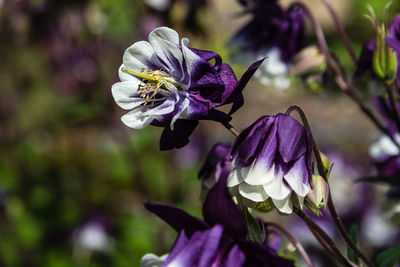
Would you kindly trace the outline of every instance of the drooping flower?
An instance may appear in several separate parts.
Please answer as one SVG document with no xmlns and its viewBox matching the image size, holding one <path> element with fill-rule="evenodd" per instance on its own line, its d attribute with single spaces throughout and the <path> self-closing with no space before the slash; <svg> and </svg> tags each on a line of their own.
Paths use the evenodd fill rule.
<svg viewBox="0 0 400 267">
<path fill-rule="evenodd" d="M 221 175 L 217 183 L 209 192 L 203 206 L 203 213 L 204 221 L 192 216 L 177 208 L 161 204 L 151 203 L 146 203 L 145 207 L 172 226 L 180 234 L 164 265 L 162 266 L 169 266 L 169 262 L 181 263 L 176 266 L 243 266 L 247 267 L 254 266 L 293 266 L 293 262 L 280 257 L 276 253 L 268 244 L 268 238 L 262 243 L 258 243 L 246 240 L 248 232 L 245 219 L 233 201 L 226 185 L 227 179 L 229 172 L 224 171 Z"/>
<path fill-rule="evenodd" d="M 202 195 L 214 186 L 218 181 L 222 173 L 226 171 L 230 172 L 232 169 L 230 156 L 230 152 L 232 147 L 232 143 L 224 143 L 220 142 L 220 143 L 215 144 L 209 153 L 204 163 L 199 172 L 199 176 L 202 180 Z"/>
<path fill-rule="evenodd" d="M 250 201 L 258 203 L 271 199 L 273 204 L 280 212 L 289 214 L 293 211 L 292 196 L 297 196 L 297 201 L 302 205 L 304 198 L 308 192 L 308 182 L 311 176 L 311 156 L 312 150 L 311 139 L 309 131 L 293 118 L 285 114 L 279 114 L 275 116 L 264 116 L 260 118 L 254 123 L 243 131 L 236 140 L 232 151 L 233 171 L 228 180 L 228 186 L 233 188 L 234 193 Z"/>
<path fill-rule="evenodd" d="M 241 64 L 250 62 L 265 57 L 267 58 L 258 70 L 255 75 L 261 82 L 267 85 L 271 84 L 279 88 L 286 88 L 291 84 L 288 77 L 288 65 L 295 55 L 304 47 L 305 31 L 305 24 L 306 12 L 300 5 L 292 5 L 286 10 L 282 9 L 276 1 L 247 0 L 249 1 L 240 1 L 244 8 L 253 15 L 252 20 L 237 33 L 228 44 L 236 51 L 232 56 L 233 60 Z"/>
<path fill-rule="evenodd" d="M 230 116 L 214 108 L 233 102 L 230 114 L 236 111 L 243 103 L 242 90 L 262 61 L 254 62 L 238 82 L 229 65 L 222 63 L 221 57 L 213 52 L 188 48 L 189 40 L 184 37 L 180 44 L 178 33 L 168 27 L 160 27 L 152 31 L 149 35 L 149 41 L 140 41 L 135 43 L 125 51 L 122 64 L 119 70 L 119 75 L 121 82 L 115 83 L 112 87 L 112 94 L 117 104 L 122 108 L 130 111 L 122 117 L 122 121 L 128 126 L 135 129 L 140 129 L 150 124 L 156 126 L 165 127 L 161 139 L 161 149 L 169 149 L 182 147 L 189 142 L 188 138 L 198 124 L 198 120 L 205 119 L 219 121 L 230 121 Z M 215 59 L 215 64 L 208 63 L 211 59 Z"/>
</svg>

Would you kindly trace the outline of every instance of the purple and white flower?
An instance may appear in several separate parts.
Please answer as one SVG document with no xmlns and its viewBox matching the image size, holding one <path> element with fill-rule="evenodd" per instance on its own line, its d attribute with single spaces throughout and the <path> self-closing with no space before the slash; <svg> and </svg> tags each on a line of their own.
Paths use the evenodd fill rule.
<svg viewBox="0 0 400 267">
<path fill-rule="evenodd" d="M 122 108 L 130 111 L 121 118 L 124 124 L 135 129 L 141 129 L 149 125 L 164 127 L 164 131 L 161 138 L 161 149 L 180 148 L 189 142 L 188 138 L 198 124 L 198 120 L 205 119 L 220 121 L 229 121 L 231 117 L 215 108 L 225 104 L 233 103 L 230 114 L 236 111 L 243 103 L 242 90 L 263 60 L 254 62 L 238 82 L 229 65 L 223 63 L 220 56 L 212 52 L 189 48 L 189 39 L 183 38 L 180 43 L 178 33 L 168 27 L 161 27 L 153 30 L 149 35 L 149 41 L 140 41 L 135 43 L 126 50 L 123 57 L 123 63 L 119 69 L 119 75 L 121 82 L 115 83 L 112 87 L 112 94 L 117 104 Z M 215 64 L 208 63 L 211 59 L 215 59 Z"/>
<path fill-rule="evenodd" d="M 232 150 L 233 171 L 229 177 L 228 182 L 228 186 L 232 188 L 233 193 L 240 196 L 254 204 L 262 202 L 271 199 L 273 204 L 280 212 L 290 214 L 293 208 L 292 200 L 292 196 L 297 196 L 297 201 L 302 205 L 305 197 L 309 190 L 307 185 L 311 175 L 311 160 L 312 150 L 311 137 L 309 131 L 297 121 L 288 115 L 284 114 L 279 114 L 275 116 L 263 116 L 250 126 L 243 131 L 236 140 Z"/>
<path fill-rule="evenodd" d="M 219 142 L 213 146 L 199 172 L 199 176 L 202 180 L 202 196 L 204 191 L 207 191 L 213 187 L 218 181 L 222 173 L 225 171 L 231 172 L 232 168 L 231 164 L 230 153 L 232 147 L 232 143 L 225 143 Z"/>
<path fill-rule="evenodd" d="M 283 266 L 294 266 L 292 261 L 279 257 L 274 249 L 270 246 L 268 238 L 265 238 L 263 243 L 258 243 L 246 240 L 248 231 L 245 219 L 232 199 L 226 184 L 229 171 L 223 171 L 217 183 L 209 192 L 203 206 L 203 213 L 204 221 L 192 216 L 180 209 L 162 204 L 152 203 L 145 203 L 145 207 L 150 211 L 165 221 L 180 234 L 163 266 L 216 266 L 220 267 L 225 266 L 241 266 L 245 267 L 256 266 Z"/>
<path fill-rule="evenodd" d="M 289 64 L 296 54 L 304 47 L 305 31 L 305 24 L 306 12 L 300 5 L 292 5 L 286 11 L 275 1 L 246 0 L 248 1 L 240 1 L 244 8 L 253 15 L 252 20 L 239 31 L 228 44 L 236 51 L 232 56 L 233 60 L 242 64 L 247 63 L 265 57 L 266 59 L 255 74 L 256 78 L 266 85 L 274 85 L 275 87 L 285 89 L 289 87 L 290 81 L 288 76 Z"/>
</svg>

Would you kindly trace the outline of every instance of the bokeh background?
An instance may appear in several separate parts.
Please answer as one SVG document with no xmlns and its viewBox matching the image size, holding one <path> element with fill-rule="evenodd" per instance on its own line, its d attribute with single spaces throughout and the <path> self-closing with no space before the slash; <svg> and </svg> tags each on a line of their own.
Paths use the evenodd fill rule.
<svg viewBox="0 0 400 267">
<path fill-rule="evenodd" d="M 75 266 L 139 266 L 141 256 L 149 251 L 161 255 L 168 252 L 176 236 L 173 230 L 143 208 L 142 201 L 155 201 L 176 205 L 197 216 L 201 216 L 200 183 L 197 173 L 208 151 L 216 141 L 234 141 L 227 130 L 214 122 L 201 122 L 187 147 L 176 151 L 160 152 L 158 148 L 161 128 L 149 127 L 139 131 L 127 128 L 120 120 L 123 111 L 116 106 L 111 95 L 110 86 L 118 81 L 117 70 L 121 63 L 123 51 L 135 41 L 145 39 L 153 28 L 163 25 L 173 27 L 182 35 L 190 38 L 192 47 L 211 50 L 220 54 L 227 63 L 231 62 L 226 44 L 235 32 L 250 19 L 235 0 L 173 0 L 166 9 L 159 8 L 162 0 L 153 7 L 140 0 L 0 0 L 0 266 L 33 266 L 52 267 Z M 245 91 L 245 106 L 238 111 L 231 123 L 241 130 L 262 115 L 283 112 L 292 104 L 299 104 L 306 111 L 319 144 L 335 164 L 332 181 L 337 183 L 333 196 L 343 214 L 351 214 L 349 222 L 361 222 L 360 204 L 373 207 L 376 216 L 371 224 L 389 236 L 376 244 L 372 243 L 378 237 L 364 224 L 359 225 L 368 250 L 378 252 L 395 242 L 394 225 L 382 212 L 386 187 L 382 185 L 354 185 L 352 179 L 373 171 L 368 154 L 368 146 L 378 132 L 351 101 L 334 88 L 312 92 L 300 83 L 285 91 L 262 85 L 253 79 Z M 334 3 L 357 52 L 366 40 L 373 38 L 373 30 L 365 16 L 367 2 L 373 6 L 379 16 L 386 2 L 379 0 L 341 0 Z M 352 68 L 351 63 L 322 4 L 317 0 L 302 1 L 311 8 L 323 25 L 330 47 L 341 58 L 344 65 Z M 283 218 L 275 212 L 262 215 L 266 220 L 282 222 L 313 250 L 318 251 L 309 232 L 291 216 Z M 245 70 L 244 66 L 232 65 L 238 77 Z M 282 1 L 283 6 L 288 5 L 291 1 Z M 381 229 L 384 224 L 391 230 Z M 309 32 L 310 41 L 315 37 Z M 296 253 L 287 257 L 298 257 Z"/>
</svg>

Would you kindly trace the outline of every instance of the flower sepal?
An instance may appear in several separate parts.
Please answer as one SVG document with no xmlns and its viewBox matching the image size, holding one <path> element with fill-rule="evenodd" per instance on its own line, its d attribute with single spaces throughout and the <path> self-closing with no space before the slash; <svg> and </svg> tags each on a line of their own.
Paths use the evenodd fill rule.
<svg viewBox="0 0 400 267">
<path fill-rule="evenodd" d="M 322 208 L 326 209 L 326 205 L 328 200 L 329 194 L 329 186 L 328 184 L 322 176 L 318 175 L 312 175 L 312 180 L 311 182 L 313 187 L 311 188 L 310 184 L 308 185 L 309 189 L 309 192 L 306 197 L 305 202 L 306 207 L 318 216 L 319 216 L 323 215 L 321 211 L 319 210 Z"/>
</svg>

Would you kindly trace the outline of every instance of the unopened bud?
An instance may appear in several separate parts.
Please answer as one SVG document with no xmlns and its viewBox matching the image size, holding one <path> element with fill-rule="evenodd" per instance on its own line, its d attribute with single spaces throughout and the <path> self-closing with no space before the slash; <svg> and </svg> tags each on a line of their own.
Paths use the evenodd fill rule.
<svg viewBox="0 0 400 267">
<path fill-rule="evenodd" d="M 397 70 L 397 58 L 396 54 L 387 44 L 384 38 L 390 36 L 389 29 L 387 23 L 379 23 L 376 17 L 373 9 L 370 6 L 368 7 L 370 14 L 368 17 L 371 21 L 375 31 L 376 37 L 376 47 L 374 52 L 373 61 L 373 69 L 376 75 L 381 79 L 386 82 L 391 82 L 395 79 Z M 385 16 L 382 21 L 387 21 L 387 14 L 390 14 L 390 4 L 386 6 Z"/>
<path fill-rule="evenodd" d="M 329 178 L 329 175 L 333 165 L 330 161 L 328 157 L 326 155 L 321 152 L 320 153 L 320 154 L 323 166 L 325 170 L 327 177 L 325 178 Z"/>
<path fill-rule="evenodd" d="M 326 63 L 324 55 L 321 52 L 318 47 L 314 46 L 308 46 L 299 52 L 295 57 L 289 71 L 289 75 L 313 75 L 323 73 L 326 69 Z"/>
<path fill-rule="evenodd" d="M 391 48 L 387 46 L 386 42 L 384 39 L 385 35 L 382 32 L 378 33 L 376 39 L 376 49 L 374 53 L 373 62 L 373 68 L 376 75 L 380 78 L 386 82 L 391 82 L 395 79 L 396 75 L 397 67 L 397 57 L 395 52 Z"/>
<path fill-rule="evenodd" d="M 309 184 L 309 192 L 306 197 L 306 201 L 305 202 L 307 207 L 314 213 L 319 216 L 323 214 L 318 210 L 321 208 L 326 208 L 327 200 L 328 202 L 329 192 L 329 186 L 328 184 L 322 176 L 318 175 L 314 175 L 312 176 L 312 180 L 311 182 L 313 186 L 312 190 Z"/>
</svg>

